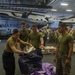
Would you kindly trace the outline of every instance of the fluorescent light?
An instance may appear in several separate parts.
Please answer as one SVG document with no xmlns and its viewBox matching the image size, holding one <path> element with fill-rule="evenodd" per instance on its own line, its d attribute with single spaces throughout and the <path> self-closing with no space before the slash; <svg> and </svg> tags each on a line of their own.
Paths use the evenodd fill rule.
<svg viewBox="0 0 75 75">
<path fill-rule="evenodd" d="M 71 9 L 67 9 L 66 11 L 71 12 L 72 10 Z"/>
<path fill-rule="evenodd" d="M 57 9 L 51 9 L 51 11 L 57 11 Z"/>
<path fill-rule="evenodd" d="M 68 6 L 68 4 L 66 3 L 61 3 L 62 6 Z"/>
</svg>

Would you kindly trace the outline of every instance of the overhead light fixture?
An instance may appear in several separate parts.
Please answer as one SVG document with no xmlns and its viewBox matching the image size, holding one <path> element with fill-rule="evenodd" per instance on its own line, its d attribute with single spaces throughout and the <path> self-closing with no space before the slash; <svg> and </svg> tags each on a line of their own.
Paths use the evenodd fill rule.
<svg viewBox="0 0 75 75">
<path fill-rule="evenodd" d="M 57 11 L 57 9 L 51 9 L 51 11 Z"/>
<path fill-rule="evenodd" d="M 71 9 L 67 9 L 66 11 L 71 12 L 72 10 Z"/>
<path fill-rule="evenodd" d="M 62 6 L 68 6 L 68 4 L 66 3 L 61 3 Z"/>
</svg>

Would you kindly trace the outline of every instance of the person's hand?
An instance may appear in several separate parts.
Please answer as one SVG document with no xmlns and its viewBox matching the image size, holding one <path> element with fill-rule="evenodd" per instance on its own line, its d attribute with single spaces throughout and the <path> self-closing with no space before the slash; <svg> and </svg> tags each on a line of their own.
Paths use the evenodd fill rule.
<svg viewBox="0 0 75 75">
<path fill-rule="evenodd" d="M 24 51 L 24 54 L 28 54 L 28 52 Z"/>
<path fill-rule="evenodd" d="M 41 43 L 40 48 L 44 49 L 45 48 L 44 45 L 43 46 Z"/>
<path fill-rule="evenodd" d="M 56 56 L 54 59 L 54 63 L 56 63 L 56 58 L 57 60 Z"/>
<path fill-rule="evenodd" d="M 32 47 L 33 45 L 29 43 L 29 46 Z"/>
<path fill-rule="evenodd" d="M 65 64 L 69 64 L 70 62 L 70 60 L 68 59 L 66 59 Z"/>
</svg>

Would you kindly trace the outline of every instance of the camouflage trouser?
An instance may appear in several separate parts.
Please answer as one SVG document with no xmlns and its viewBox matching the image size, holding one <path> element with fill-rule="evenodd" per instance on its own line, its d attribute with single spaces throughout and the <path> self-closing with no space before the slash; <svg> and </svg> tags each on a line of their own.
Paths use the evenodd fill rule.
<svg viewBox="0 0 75 75">
<path fill-rule="evenodd" d="M 62 57 L 64 58 L 57 58 L 56 67 L 56 75 L 70 75 L 71 64 L 71 60 L 70 59 L 70 63 L 66 65 L 65 63 L 66 57 Z"/>
</svg>

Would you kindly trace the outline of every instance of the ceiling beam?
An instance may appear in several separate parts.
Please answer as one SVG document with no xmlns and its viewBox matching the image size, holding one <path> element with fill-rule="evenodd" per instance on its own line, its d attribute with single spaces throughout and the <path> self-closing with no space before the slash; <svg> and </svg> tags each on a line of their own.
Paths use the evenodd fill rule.
<svg viewBox="0 0 75 75">
<path fill-rule="evenodd" d="M 50 8 L 51 10 L 52 6 L 48 6 L 40 5 L 35 5 L 23 4 L 10 4 L 0 3 L 1 8 L 2 7 L 6 6 L 9 7 L 7 6 L 14 7 L 25 7 L 38 8 L 48 8 L 46 9 Z"/>
</svg>

